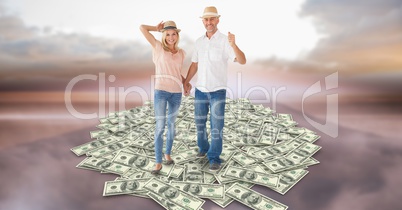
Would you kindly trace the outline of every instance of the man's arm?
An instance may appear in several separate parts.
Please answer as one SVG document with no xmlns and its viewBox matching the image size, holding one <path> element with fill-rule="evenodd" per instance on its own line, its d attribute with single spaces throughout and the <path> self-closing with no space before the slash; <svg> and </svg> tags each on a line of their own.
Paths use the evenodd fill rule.
<svg viewBox="0 0 402 210">
<path fill-rule="evenodd" d="M 198 69 L 198 63 L 192 62 L 192 63 L 189 68 L 186 78 L 183 83 L 184 93 L 185 96 L 187 96 L 189 95 L 191 90 L 191 86 L 190 82 L 192 78 L 193 78 L 196 73 Z"/>
<path fill-rule="evenodd" d="M 228 32 L 228 39 L 230 44 L 234 51 L 236 57 L 235 60 L 236 61 L 240 64 L 244 64 L 246 63 L 246 59 L 245 55 L 236 44 L 235 41 L 235 35 Z"/>
</svg>

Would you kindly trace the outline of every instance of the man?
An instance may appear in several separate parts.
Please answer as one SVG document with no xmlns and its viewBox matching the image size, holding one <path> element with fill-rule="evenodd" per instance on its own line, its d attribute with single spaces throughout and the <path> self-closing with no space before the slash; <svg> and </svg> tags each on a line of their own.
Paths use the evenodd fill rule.
<svg viewBox="0 0 402 210">
<path fill-rule="evenodd" d="M 131 191 L 137 190 L 137 189 L 139 185 L 138 181 L 134 180 L 129 180 L 131 181 L 127 181 L 120 186 L 121 190 L 126 191 L 124 190 Z"/>
<path fill-rule="evenodd" d="M 202 183 L 204 178 L 203 172 L 199 171 L 189 171 L 191 172 L 187 172 L 185 177 L 185 181 L 195 182 L 199 183 L 198 182 Z"/>
<path fill-rule="evenodd" d="M 242 201 L 252 205 L 253 206 L 258 204 L 262 201 L 262 197 L 259 195 L 255 193 L 251 192 L 245 192 L 245 193 L 241 195 L 241 199 Z"/>
<path fill-rule="evenodd" d="M 197 142 L 199 150 L 196 158 L 208 157 L 210 165 L 209 169 L 213 171 L 219 170 L 221 164 L 220 155 L 222 151 L 222 141 L 226 95 L 227 77 L 227 66 L 229 60 L 242 64 L 246 64 L 246 58 L 244 54 L 235 43 L 235 35 L 229 32 L 227 36 L 219 31 L 217 27 L 220 20 L 220 16 L 217 11 L 216 7 L 211 6 L 205 8 L 204 12 L 201 18 L 206 30 L 205 34 L 196 40 L 194 54 L 193 52 L 192 61 L 186 79 L 183 84 L 185 95 L 189 95 L 191 88 L 190 81 L 198 71 L 195 93 L 195 121 L 197 128 Z M 211 144 L 208 142 L 206 126 L 207 116 L 210 110 L 211 138 Z"/>
<path fill-rule="evenodd" d="M 199 184 L 193 183 L 189 183 L 185 185 L 183 189 L 183 191 L 188 192 L 189 192 L 194 195 L 198 195 L 202 190 L 202 188 Z"/>
<path fill-rule="evenodd" d="M 241 171 L 239 175 L 241 178 L 245 177 L 246 179 L 251 181 L 255 179 L 256 179 L 257 176 L 255 172 L 247 170 L 242 170 L 244 171 Z"/>
<path fill-rule="evenodd" d="M 161 187 L 158 192 L 159 195 L 164 195 L 162 196 L 168 199 L 170 199 L 177 198 L 179 195 L 180 194 L 177 188 L 170 186 L 163 186 L 165 187 Z"/>
<path fill-rule="evenodd" d="M 149 159 L 146 157 L 136 155 L 132 157 L 128 160 L 128 165 L 133 166 L 140 168 L 144 168 L 147 164 L 148 166 Z"/>
</svg>

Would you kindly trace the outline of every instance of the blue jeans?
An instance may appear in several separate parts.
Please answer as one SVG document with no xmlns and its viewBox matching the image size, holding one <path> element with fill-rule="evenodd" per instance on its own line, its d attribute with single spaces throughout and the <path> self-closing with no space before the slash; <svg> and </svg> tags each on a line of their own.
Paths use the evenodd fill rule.
<svg viewBox="0 0 402 210">
<path fill-rule="evenodd" d="M 168 128 L 166 136 L 166 145 L 165 154 L 170 155 L 175 134 L 175 123 L 179 110 L 180 105 L 181 103 L 182 93 L 171 93 L 166 91 L 160 90 L 155 90 L 154 99 L 154 108 L 156 124 L 154 140 L 155 149 L 155 153 L 156 163 L 162 163 L 163 136 L 165 128 L 166 120 L 167 117 L 167 128 Z M 168 113 L 166 117 L 166 111 L 168 108 Z"/>
<path fill-rule="evenodd" d="M 200 153 L 206 153 L 210 164 L 216 163 L 221 164 L 220 154 L 222 153 L 222 139 L 224 123 L 224 118 L 226 98 L 226 90 L 223 89 L 212 92 L 202 92 L 197 89 L 195 91 L 195 121 L 197 129 L 197 141 Z M 209 143 L 208 138 L 206 126 L 207 116 L 210 110 L 210 123 L 211 143 Z"/>
</svg>

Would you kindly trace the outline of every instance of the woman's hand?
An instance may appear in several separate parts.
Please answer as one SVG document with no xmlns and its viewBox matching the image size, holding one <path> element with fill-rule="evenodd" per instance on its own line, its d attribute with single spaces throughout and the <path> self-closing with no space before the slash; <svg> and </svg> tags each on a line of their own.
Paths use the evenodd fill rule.
<svg viewBox="0 0 402 210">
<path fill-rule="evenodd" d="M 156 30 L 156 31 L 160 32 L 163 28 L 164 27 L 164 23 L 162 20 L 160 23 L 155 26 Z"/>
<path fill-rule="evenodd" d="M 183 86 L 184 91 L 184 95 L 187 96 L 190 94 L 192 87 L 193 86 L 189 83 L 184 83 Z"/>
</svg>

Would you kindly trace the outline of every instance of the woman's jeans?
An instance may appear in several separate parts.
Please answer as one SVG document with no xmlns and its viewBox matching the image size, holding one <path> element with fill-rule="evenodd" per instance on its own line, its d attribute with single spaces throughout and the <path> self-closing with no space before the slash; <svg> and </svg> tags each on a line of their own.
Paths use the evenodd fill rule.
<svg viewBox="0 0 402 210">
<path fill-rule="evenodd" d="M 155 90 L 154 99 L 154 108 L 156 124 L 155 133 L 154 143 L 155 147 L 155 153 L 156 163 L 162 163 L 163 136 L 165 128 L 166 120 L 167 118 L 167 126 L 166 143 L 166 147 L 165 154 L 170 155 L 175 134 L 175 123 L 179 110 L 180 105 L 181 103 L 182 93 L 171 93 L 166 91 L 160 90 Z M 166 117 L 167 108 L 168 109 L 168 113 Z"/>
<path fill-rule="evenodd" d="M 195 94 L 195 121 L 197 129 L 197 141 L 200 153 L 206 153 L 210 164 L 216 163 L 221 164 L 220 156 L 222 152 L 222 139 L 224 123 L 224 116 L 226 100 L 226 90 L 224 89 L 219 90 L 212 92 L 203 92 L 196 89 Z M 210 110 L 210 123 L 211 143 L 209 143 L 208 138 L 206 126 L 207 116 Z"/>
</svg>

